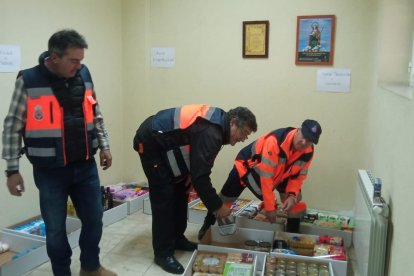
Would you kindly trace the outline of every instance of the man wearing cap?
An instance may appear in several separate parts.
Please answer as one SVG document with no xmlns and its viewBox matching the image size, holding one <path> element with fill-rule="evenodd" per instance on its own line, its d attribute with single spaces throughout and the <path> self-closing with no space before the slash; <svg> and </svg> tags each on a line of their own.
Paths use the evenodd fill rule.
<svg viewBox="0 0 414 276">
<path fill-rule="evenodd" d="M 294 128 L 290 127 L 278 129 L 262 136 L 252 143 L 241 150 L 234 161 L 234 166 L 229 175 L 219 195 L 224 202 L 234 202 L 240 195 L 246 187 L 253 192 L 254 195 L 264 202 L 265 215 L 270 222 L 275 222 L 277 209 L 276 198 L 274 191 L 275 189 L 279 192 L 282 203 L 281 207 L 283 211 L 288 212 L 288 217 L 287 232 L 298 232 L 301 215 L 306 212 L 306 204 L 300 201 L 301 197 L 301 189 L 311 163 L 314 151 L 314 144 L 317 144 L 322 130 L 320 124 L 314 120 L 307 119 L 302 123 L 301 128 Z M 199 240 L 202 238 L 211 225 L 215 223 L 215 217 L 212 213 L 208 213 L 198 235 Z"/>
</svg>

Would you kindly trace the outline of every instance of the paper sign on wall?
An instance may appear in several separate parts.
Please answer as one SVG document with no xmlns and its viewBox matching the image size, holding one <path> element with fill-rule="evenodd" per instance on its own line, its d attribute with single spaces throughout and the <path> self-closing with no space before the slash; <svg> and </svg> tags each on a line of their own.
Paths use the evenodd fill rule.
<svg viewBox="0 0 414 276">
<path fill-rule="evenodd" d="M 17 72 L 20 68 L 20 59 L 21 61 L 20 52 L 20 47 L 12 45 L 0 45 L 0 72 Z"/>
<path fill-rule="evenodd" d="M 317 91 L 336 92 L 350 92 L 350 85 L 351 69 L 319 69 L 317 72 Z"/>
<path fill-rule="evenodd" d="M 167 68 L 174 67 L 175 65 L 175 48 L 151 48 L 151 66 L 154 67 L 162 67 Z"/>
</svg>

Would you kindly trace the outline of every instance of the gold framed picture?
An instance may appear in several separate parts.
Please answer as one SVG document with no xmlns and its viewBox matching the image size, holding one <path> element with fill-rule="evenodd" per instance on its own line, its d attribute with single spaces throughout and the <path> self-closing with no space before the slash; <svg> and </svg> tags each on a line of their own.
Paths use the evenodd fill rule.
<svg viewBox="0 0 414 276">
<path fill-rule="evenodd" d="M 297 21 L 296 55 L 296 65 L 332 65 L 334 56 L 334 46 L 335 24 L 335 15 L 315 15 L 313 16 L 298 16 Z"/>
<path fill-rule="evenodd" d="M 243 50 L 242 52 L 243 58 L 268 58 L 269 29 L 269 21 L 243 21 Z"/>
</svg>

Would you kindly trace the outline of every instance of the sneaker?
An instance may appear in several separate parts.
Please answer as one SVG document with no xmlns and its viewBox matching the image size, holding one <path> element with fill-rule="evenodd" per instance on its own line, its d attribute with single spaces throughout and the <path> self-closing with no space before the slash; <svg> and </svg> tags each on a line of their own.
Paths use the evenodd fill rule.
<svg viewBox="0 0 414 276">
<path fill-rule="evenodd" d="M 82 268 L 81 267 L 80 274 L 78 275 L 83 276 L 117 276 L 117 274 L 107 269 L 102 266 L 100 266 L 97 270 L 93 271 L 89 271 Z"/>
</svg>

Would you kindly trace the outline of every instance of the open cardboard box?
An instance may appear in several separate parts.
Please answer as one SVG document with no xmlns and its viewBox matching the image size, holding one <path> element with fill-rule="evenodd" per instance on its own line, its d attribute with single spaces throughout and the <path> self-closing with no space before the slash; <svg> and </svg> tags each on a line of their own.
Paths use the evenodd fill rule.
<svg viewBox="0 0 414 276">
<path fill-rule="evenodd" d="M 3 231 L 0 231 L 0 240 L 9 245 L 9 250 L 0 254 L 0 276 L 21 275 L 46 262 L 48 259 L 46 248 L 45 241 L 38 240 L 23 236 Z"/>
<path fill-rule="evenodd" d="M 245 249 L 244 243 L 248 240 L 263 241 L 273 244 L 274 232 L 272 231 L 260 230 L 254 229 L 238 228 L 233 235 L 223 236 L 220 233 L 217 225 L 212 225 L 199 243 L 198 248 L 200 250 L 207 250 L 221 252 L 224 250 L 227 252 L 244 253 L 254 253 L 257 257 L 257 264 L 260 268 L 262 266 L 265 256 L 269 254 L 270 251 L 265 252 Z"/>
<path fill-rule="evenodd" d="M 72 249 L 73 248 L 79 245 L 78 244 L 81 229 L 81 225 L 82 225 L 80 220 L 76 218 L 67 216 L 66 221 L 66 230 L 68 238 L 69 243 Z M 17 235 L 17 236 L 21 236 L 36 240 L 39 240 L 45 242 L 47 237 L 34 234 L 25 233 L 20 231 L 14 230 L 14 228 L 25 225 L 42 217 L 39 215 L 34 217 L 30 218 L 18 223 L 10 226 L 2 230 L 5 232 Z"/>
<path fill-rule="evenodd" d="M 195 250 L 192 255 L 189 262 L 186 267 L 184 273 L 181 275 L 186 276 L 192 276 L 193 274 L 193 264 L 196 258 L 198 253 L 208 252 L 215 253 L 244 253 L 242 252 L 234 252 L 234 251 L 223 248 L 222 247 L 219 251 L 213 249 Z M 258 266 L 257 261 L 257 256 L 255 256 L 255 259 L 253 265 L 253 271 L 252 276 L 256 275 Z"/>
<path fill-rule="evenodd" d="M 324 259 L 318 259 L 306 260 L 302 258 L 297 258 L 297 256 L 295 255 L 283 255 L 285 254 L 280 255 L 276 255 L 276 253 L 271 253 L 270 255 L 266 256 L 262 266 L 261 268 L 262 276 L 265 276 L 266 266 L 266 260 L 271 257 L 276 257 L 277 259 L 281 259 L 285 261 L 286 262 L 292 261 L 297 262 L 302 262 L 308 264 L 313 263 L 321 265 L 322 264 L 327 265 L 329 270 L 329 276 L 334 276 L 337 274 L 334 274 L 333 270 L 332 263 Z M 343 274 L 339 274 L 336 276 L 346 276 L 346 274 L 342 275 Z"/>
<path fill-rule="evenodd" d="M 207 214 L 207 209 L 203 210 L 197 209 L 196 207 L 200 204 L 202 203 L 201 199 L 198 199 L 191 201 L 188 206 L 188 222 L 198 224 L 202 224 L 204 223 L 204 219 Z"/>
<path fill-rule="evenodd" d="M 306 261 L 321 260 L 323 260 L 327 261 L 332 264 L 333 271 L 335 275 L 340 276 L 346 276 L 347 274 L 347 266 L 348 264 L 346 260 L 344 261 L 332 259 L 328 257 L 320 256 L 315 257 L 309 256 L 296 255 L 286 254 L 275 252 L 271 252 L 270 256 L 271 255 L 272 255 L 280 257 L 291 257 L 295 259 L 298 259 Z M 282 234 L 284 235 L 289 239 L 295 236 L 301 236 L 313 238 L 313 239 L 318 240 L 319 236 L 317 235 L 312 235 L 293 233 L 283 232 L 285 233 L 275 233 L 275 236 L 279 236 L 277 235 Z"/>
<path fill-rule="evenodd" d="M 342 237 L 344 242 L 344 246 L 348 248 L 352 246 L 352 238 L 353 232 L 339 229 L 335 229 L 324 227 L 317 226 L 310 223 L 305 223 L 301 222 L 300 227 L 300 233 L 304 234 L 321 235 L 325 235 Z"/>
<path fill-rule="evenodd" d="M 149 197 L 149 193 L 148 192 L 140 196 L 134 198 L 122 200 L 118 199 L 114 199 L 114 202 L 119 202 L 126 203 L 127 205 L 127 214 L 129 215 L 134 213 L 142 209 L 143 209 L 144 204 L 144 200 Z"/>
</svg>

